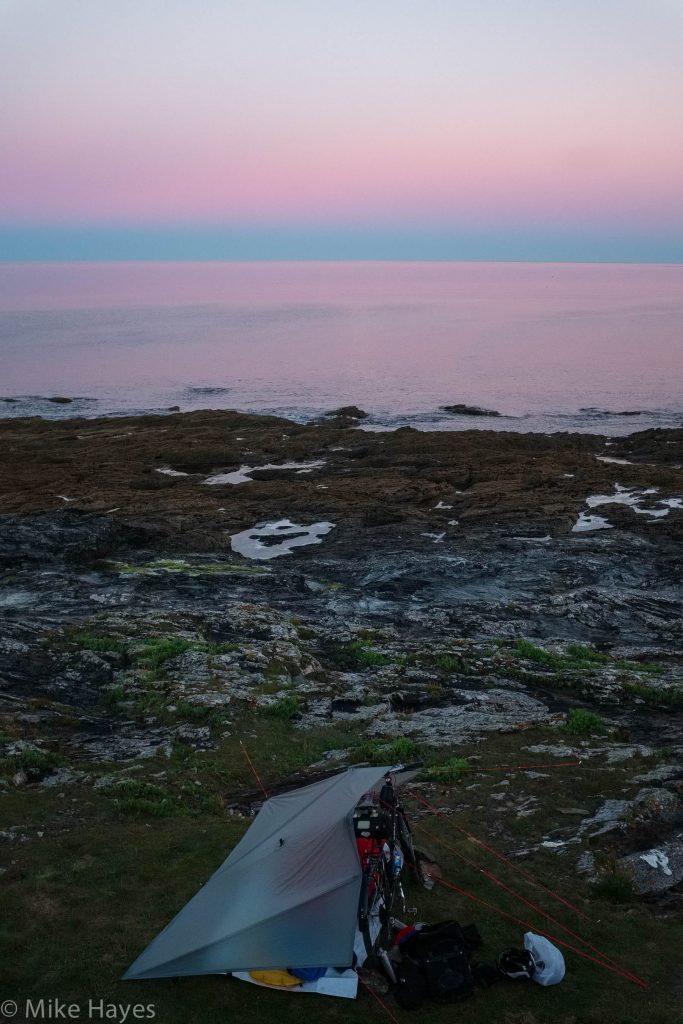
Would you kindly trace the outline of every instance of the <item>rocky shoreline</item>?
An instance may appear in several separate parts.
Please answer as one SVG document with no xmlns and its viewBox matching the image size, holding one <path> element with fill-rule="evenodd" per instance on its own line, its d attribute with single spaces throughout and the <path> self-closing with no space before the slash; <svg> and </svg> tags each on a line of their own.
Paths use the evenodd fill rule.
<svg viewBox="0 0 683 1024">
<path fill-rule="evenodd" d="M 305 771 L 383 757 L 427 756 L 426 782 L 452 782 L 485 761 L 491 744 L 512 735 L 531 761 L 570 757 L 613 774 L 599 794 L 618 784 L 618 797 L 592 794 L 579 823 L 558 825 L 536 817 L 537 843 L 509 840 L 509 852 L 525 857 L 542 848 L 573 857 L 583 874 L 604 878 L 605 851 L 640 891 L 680 893 L 683 871 L 681 805 L 683 730 L 681 551 L 683 535 L 683 430 L 651 430 L 621 438 L 562 434 L 367 432 L 358 429 L 359 410 L 351 407 L 310 425 L 225 411 L 94 420 L 0 420 L 0 765 L 0 803 L 17 790 L 110 795 L 135 779 L 141 788 L 131 800 L 173 800 L 184 807 L 213 798 L 198 786 L 189 799 L 186 778 L 169 788 L 163 759 L 218 750 L 243 732 L 248 715 L 285 724 L 296 737 L 330 734 Z M 14 852 L 22 824 L 6 820 L 3 835 Z M 239 786 L 227 782 L 220 791 L 230 807 L 240 802 Z M 517 816 L 521 808 L 502 802 L 497 809 Z"/>
</svg>

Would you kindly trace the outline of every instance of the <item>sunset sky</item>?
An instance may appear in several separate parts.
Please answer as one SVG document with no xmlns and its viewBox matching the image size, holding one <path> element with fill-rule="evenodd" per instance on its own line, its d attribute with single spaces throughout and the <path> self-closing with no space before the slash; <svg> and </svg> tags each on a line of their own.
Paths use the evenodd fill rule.
<svg viewBox="0 0 683 1024">
<path fill-rule="evenodd" d="M 637 260 L 683 261 L 683 3 L 679 0 L 0 0 L 0 258 L 321 258 Z"/>
</svg>

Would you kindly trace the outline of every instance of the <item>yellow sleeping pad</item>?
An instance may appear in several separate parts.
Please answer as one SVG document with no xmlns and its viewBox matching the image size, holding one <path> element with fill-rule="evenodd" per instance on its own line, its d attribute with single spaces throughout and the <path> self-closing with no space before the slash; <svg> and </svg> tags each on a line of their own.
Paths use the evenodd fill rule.
<svg viewBox="0 0 683 1024">
<path fill-rule="evenodd" d="M 287 971 L 278 969 L 272 969 L 268 970 L 259 970 L 249 972 L 251 977 L 256 981 L 269 986 L 281 988 L 286 987 L 295 987 L 302 984 L 302 980 L 296 977 Z"/>
</svg>

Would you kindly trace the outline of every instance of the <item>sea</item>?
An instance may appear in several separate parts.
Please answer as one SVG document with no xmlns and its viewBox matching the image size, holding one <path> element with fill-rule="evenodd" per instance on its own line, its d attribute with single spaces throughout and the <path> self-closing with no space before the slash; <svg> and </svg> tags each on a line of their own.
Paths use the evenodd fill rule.
<svg viewBox="0 0 683 1024">
<path fill-rule="evenodd" d="M 623 264 L 335 262 L 0 263 L 0 416 L 82 417 L 225 408 L 282 415 L 302 423 L 343 405 L 355 404 L 369 413 L 362 429 L 381 430 L 409 425 L 422 430 L 474 428 L 542 432 L 593 432 L 615 436 L 649 428 L 683 426 L 683 265 Z M 446 405 L 471 405 L 500 413 L 494 418 L 447 413 Z"/>
</svg>

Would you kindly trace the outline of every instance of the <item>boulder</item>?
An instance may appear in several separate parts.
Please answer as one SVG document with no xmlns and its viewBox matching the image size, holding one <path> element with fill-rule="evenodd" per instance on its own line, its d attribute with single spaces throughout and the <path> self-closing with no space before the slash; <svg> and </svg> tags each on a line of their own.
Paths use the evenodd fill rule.
<svg viewBox="0 0 683 1024">
<path fill-rule="evenodd" d="M 449 405 L 444 405 L 440 407 L 441 410 L 453 415 L 460 415 L 476 417 L 498 417 L 501 415 L 498 411 L 486 409 L 482 407 L 469 405 L 460 403 Z"/>
<path fill-rule="evenodd" d="M 326 417 L 359 419 L 365 419 L 369 416 L 367 412 L 354 405 L 348 405 L 325 413 Z"/>
<path fill-rule="evenodd" d="M 642 895 L 669 890 L 683 881 L 683 842 L 680 838 L 672 842 L 663 844 L 657 847 L 633 853 L 621 858 L 617 862 L 619 869 L 631 878 L 635 892 Z"/>
</svg>

